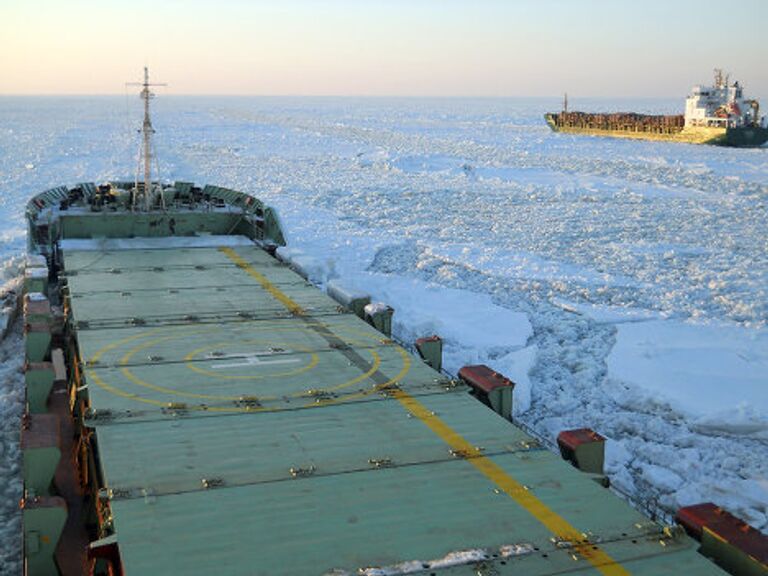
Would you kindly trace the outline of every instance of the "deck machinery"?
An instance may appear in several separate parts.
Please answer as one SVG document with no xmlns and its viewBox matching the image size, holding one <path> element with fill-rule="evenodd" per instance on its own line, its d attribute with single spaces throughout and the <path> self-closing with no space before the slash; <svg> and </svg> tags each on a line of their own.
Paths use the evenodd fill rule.
<svg viewBox="0 0 768 576">
<path fill-rule="evenodd" d="M 163 186 L 146 176 L 145 181 L 56 188 L 33 197 L 27 208 L 30 254 L 25 279 L 26 386 L 27 406 L 22 425 L 24 496 L 22 503 L 24 567 L 26 576 L 136 575 L 420 575 L 589 574 L 618 575 L 722 574 L 679 525 L 654 523 L 604 486 L 600 435 L 576 430 L 562 435 L 562 453 L 585 471 L 580 471 L 509 421 L 514 384 L 484 366 L 465 367 L 456 379 L 439 372 L 439 338 L 419 341 L 420 359 L 389 337 L 392 309 L 336 284 L 328 296 L 305 279 L 300 268 L 273 256 L 284 240 L 276 212 L 246 193 L 183 182 Z M 761 536 L 740 523 L 734 536 L 720 526 L 729 519 L 717 509 L 694 510 L 685 517 L 686 528 L 701 539 L 703 550 L 735 573 L 765 574 Z"/>
</svg>

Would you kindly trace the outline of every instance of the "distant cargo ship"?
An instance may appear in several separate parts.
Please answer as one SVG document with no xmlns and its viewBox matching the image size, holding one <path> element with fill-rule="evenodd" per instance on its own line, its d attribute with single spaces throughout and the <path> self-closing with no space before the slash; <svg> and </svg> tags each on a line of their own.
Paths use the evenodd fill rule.
<svg viewBox="0 0 768 576">
<path fill-rule="evenodd" d="M 546 122 L 553 131 L 590 135 L 740 147 L 757 147 L 768 141 L 768 126 L 764 115 L 761 119 L 758 100 L 744 99 L 742 86 L 737 82 L 731 83 L 721 70 L 715 70 L 714 86 L 695 86 L 687 99 L 684 115 L 648 115 L 632 113 L 599 113 L 569 112 L 566 94 L 562 113 L 545 113 Z"/>
</svg>

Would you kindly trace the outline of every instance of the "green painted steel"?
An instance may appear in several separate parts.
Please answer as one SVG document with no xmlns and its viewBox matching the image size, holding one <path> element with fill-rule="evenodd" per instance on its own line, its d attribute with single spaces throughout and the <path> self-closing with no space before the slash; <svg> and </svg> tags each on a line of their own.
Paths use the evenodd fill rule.
<svg viewBox="0 0 768 576">
<path fill-rule="evenodd" d="M 440 372 L 442 368 L 442 339 L 435 337 L 430 338 L 423 338 L 416 341 L 416 348 L 419 354 L 426 363 L 435 370 Z"/>
<path fill-rule="evenodd" d="M 511 415 L 513 399 L 513 386 L 505 386 L 494 389 L 488 393 L 488 400 L 492 409 L 500 415 Z"/>
<path fill-rule="evenodd" d="M 243 217 L 241 212 L 235 210 L 217 213 L 208 213 L 192 212 L 188 210 L 154 214 L 133 214 L 125 211 L 117 212 L 106 211 L 65 214 L 61 216 L 62 237 L 67 238 L 97 238 L 101 237 L 118 238 L 172 236 L 192 236 L 199 232 L 207 232 L 215 234 L 225 234 L 237 226 Z"/>
<path fill-rule="evenodd" d="M 584 472 L 598 475 L 603 474 L 604 460 L 604 445 L 603 441 L 597 441 L 588 443 L 582 444 L 576 448 L 574 455 L 577 467 Z"/>
<path fill-rule="evenodd" d="M 766 576 L 768 573 L 768 567 L 763 563 L 751 556 L 734 544 L 724 539 L 706 526 L 703 527 L 701 540 L 702 546 L 702 553 L 714 559 L 730 573 L 741 576 Z"/>
<path fill-rule="evenodd" d="M 55 470 L 61 458 L 61 453 L 58 446 L 43 446 L 27 448 L 23 452 L 23 473 L 25 485 L 25 489 L 29 497 L 45 496 L 50 494 L 50 489 L 54 476 Z"/>
<path fill-rule="evenodd" d="M 31 501 L 25 501 L 23 510 L 25 575 L 30 576 L 60 576 L 54 558 L 54 552 L 67 517 L 66 505 L 63 499 L 58 497 L 46 497 Z"/>
<path fill-rule="evenodd" d="M 202 205 L 192 197 L 193 182 L 176 182 L 173 187 L 165 186 L 162 191 L 166 202 L 166 210 L 147 213 L 127 211 L 134 182 L 112 182 L 116 203 L 105 206 L 88 206 L 87 202 L 97 194 L 97 187 L 92 183 L 82 183 L 73 188 L 84 196 L 86 203 L 59 209 L 70 197 L 70 190 L 64 185 L 40 193 L 27 202 L 26 213 L 29 229 L 27 239 L 29 252 L 48 251 L 54 243 L 62 238 L 115 238 L 185 236 L 201 234 L 237 234 L 278 246 L 285 245 L 285 239 L 277 212 L 249 194 L 207 184 L 199 193 L 207 199 Z M 214 204 L 213 199 L 218 199 L 221 204 Z"/>
<path fill-rule="evenodd" d="M 47 403 L 53 384 L 55 376 L 53 365 L 51 362 L 29 362 L 25 369 L 25 383 L 27 395 L 27 400 L 30 413 L 43 413 L 47 411 Z"/>
<path fill-rule="evenodd" d="M 49 355 L 51 340 L 51 327 L 46 323 L 38 323 L 36 324 L 30 324 L 25 326 L 25 350 L 27 362 L 42 362 Z"/>
<path fill-rule="evenodd" d="M 667 532 L 471 397 L 464 386 L 439 374 L 255 246 L 221 250 L 209 248 L 91 252 L 65 251 L 65 268 L 80 359 L 84 365 L 90 407 L 84 422 L 94 429 L 103 478 L 126 574 L 244 575 L 357 574 L 360 569 L 418 561 L 423 574 L 716 574 L 722 571 L 696 553 L 697 544 L 675 530 Z M 577 530 L 590 545 L 564 542 L 539 519 L 550 512 Z M 478 466 L 515 481 L 536 501 L 512 498 Z M 590 561 L 586 549 L 593 546 L 617 564 Z M 445 434 L 460 438 L 473 452 L 455 450 Z M 475 550 L 473 559 L 459 561 L 461 551 Z M 406 406 L 415 402 L 427 417 Z"/>
<path fill-rule="evenodd" d="M 46 294 L 48 287 L 48 271 L 44 268 L 27 268 L 25 272 L 24 285 L 24 289 L 26 294 L 35 293 Z"/>
<path fill-rule="evenodd" d="M 370 307 L 366 307 L 364 310 L 366 320 L 374 327 L 386 336 L 390 336 L 392 327 L 392 318 L 395 310 L 388 306 L 383 307 L 377 307 L 370 311 Z"/>
<path fill-rule="evenodd" d="M 276 245 L 284 246 L 286 243 L 282 230 L 282 226 L 277 212 L 272 207 L 265 207 L 264 212 L 265 237 L 272 240 Z"/>
</svg>

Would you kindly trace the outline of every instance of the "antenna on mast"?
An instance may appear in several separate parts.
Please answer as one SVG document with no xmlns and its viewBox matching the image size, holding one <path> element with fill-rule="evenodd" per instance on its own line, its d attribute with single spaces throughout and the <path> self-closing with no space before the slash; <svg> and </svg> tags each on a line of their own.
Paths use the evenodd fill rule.
<svg viewBox="0 0 768 576">
<path fill-rule="evenodd" d="M 722 88 L 724 83 L 723 77 L 723 73 L 722 69 L 716 68 L 714 70 L 715 88 Z"/>
<path fill-rule="evenodd" d="M 138 192 L 138 178 L 142 165 L 144 173 L 144 191 L 145 207 L 148 212 L 151 207 L 151 192 L 152 188 L 151 175 L 152 143 L 152 136 L 155 131 L 151 123 L 149 107 L 149 100 L 155 96 L 150 90 L 150 86 L 165 86 L 168 84 L 162 83 L 158 83 L 150 84 L 149 77 L 148 67 L 144 66 L 144 79 L 143 83 L 127 83 L 126 86 L 141 86 L 142 88 L 140 95 L 144 102 L 144 118 L 141 131 L 143 139 L 143 146 L 139 158 L 139 163 L 136 180 L 136 189 Z M 161 200 L 164 209 L 164 200 L 161 193 Z"/>
</svg>

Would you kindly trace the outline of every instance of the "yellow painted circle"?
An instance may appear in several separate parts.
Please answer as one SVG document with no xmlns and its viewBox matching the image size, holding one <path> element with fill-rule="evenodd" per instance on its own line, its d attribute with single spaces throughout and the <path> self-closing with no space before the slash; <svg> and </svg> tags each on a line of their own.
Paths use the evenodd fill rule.
<svg viewBox="0 0 768 576">
<path fill-rule="evenodd" d="M 92 361 L 98 361 L 101 356 L 126 344 L 149 338 L 138 345 L 131 348 L 120 359 L 118 365 L 122 374 L 132 383 L 138 386 L 176 397 L 184 397 L 218 401 L 237 401 L 244 397 L 194 393 L 160 386 L 145 381 L 133 374 L 127 365 L 132 357 L 158 343 L 181 339 L 197 334 L 206 334 L 211 333 L 210 329 L 189 331 L 182 334 L 169 334 L 163 329 L 151 330 L 109 344 L 101 349 L 92 357 Z M 218 342 L 198 348 L 188 353 L 184 358 L 186 367 L 216 379 L 245 380 L 254 380 L 265 377 L 282 377 L 299 374 L 310 370 L 318 364 L 319 359 L 316 353 L 289 342 L 261 339 L 248 339 L 230 345 L 233 346 L 244 343 L 259 343 L 263 345 L 283 347 L 305 352 L 310 360 L 300 367 L 289 371 L 268 373 L 260 375 L 230 376 L 215 373 L 190 364 L 194 358 L 206 350 L 229 345 L 224 342 Z M 308 397 L 308 401 L 302 406 L 311 407 L 362 397 L 376 392 L 381 388 L 399 380 L 408 372 L 410 365 L 410 357 L 401 347 L 394 347 L 403 359 L 403 368 L 397 376 L 386 383 L 368 389 L 341 395 L 337 397 L 318 401 L 303 391 L 296 392 L 286 397 L 297 398 Z M 119 396 L 158 406 L 167 406 L 168 402 L 149 398 L 117 388 L 101 379 L 95 371 L 90 368 L 87 372 L 96 385 Z M 346 389 L 368 378 L 378 371 L 381 364 L 381 357 L 375 349 L 368 349 L 372 361 L 369 370 L 350 380 L 336 384 L 330 387 L 322 387 L 322 391 L 333 392 Z M 206 410 L 216 412 L 272 411 L 284 408 L 244 407 L 240 406 L 228 407 L 200 405 L 187 408 L 194 410 Z M 360 330 L 342 328 L 341 332 L 352 333 L 363 338 L 342 338 L 347 345 L 362 345 L 364 340 L 382 341 L 382 337 Z M 274 328 L 270 333 L 309 330 L 306 326 Z M 278 397 L 264 397 L 256 395 L 260 401 L 274 400 Z"/>
</svg>

